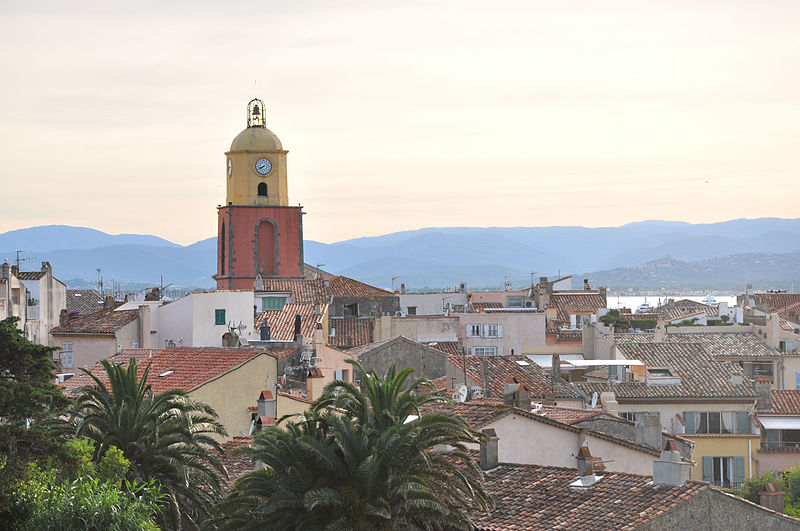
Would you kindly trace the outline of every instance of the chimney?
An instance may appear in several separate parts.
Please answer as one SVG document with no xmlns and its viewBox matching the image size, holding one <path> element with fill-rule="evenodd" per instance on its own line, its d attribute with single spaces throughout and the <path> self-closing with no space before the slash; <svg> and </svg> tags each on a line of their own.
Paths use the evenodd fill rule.
<svg viewBox="0 0 800 531">
<path fill-rule="evenodd" d="M 297 336 L 301 334 L 301 319 L 302 321 L 301 315 L 297 314 L 295 317 L 294 324 L 294 334 L 295 340 L 297 340 Z"/>
<path fill-rule="evenodd" d="M 276 415 L 276 400 L 271 391 L 265 390 L 260 393 L 258 400 L 257 401 L 257 412 L 259 417 L 270 417 L 274 418 Z"/>
<path fill-rule="evenodd" d="M 653 339 L 655 343 L 661 343 L 665 342 L 666 337 L 665 324 L 663 316 L 664 315 L 658 314 L 656 318 L 656 326 L 654 332 L 654 339 Z"/>
<path fill-rule="evenodd" d="M 756 381 L 754 384 L 754 389 L 757 396 L 756 411 L 771 411 L 773 408 L 771 401 L 771 391 L 772 385 L 767 382 L 760 382 Z"/>
<path fill-rule="evenodd" d="M 615 399 L 615 394 L 612 392 L 602 392 L 600 396 L 602 411 L 608 414 L 618 415 L 618 403 Z"/>
<path fill-rule="evenodd" d="M 103 302 L 103 309 L 107 309 L 112 307 L 114 304 L 114 300 L 112 296 L 110 295 L 106 295 Z"/>
<path fill-rule="evenodd" d="M 260 329 L 260 340 L 265 341 L 269 341 L 271 340 L 271 336 L 270 327 L 268 326 L 261 326 Z"/>
<path fill-rule="evenodd" d="M 480 458 L 479 465 L 482 470 L 489 470 L 498 467 L 498 444 L 499 440 L 494 429 L 493 428 L 483 429 L 482 431 L 489 439 L 480 443 Z"/>
<path fill-rule="evenodd" d="M 306 380 L 306 387 L 308 398 L 312 400 L 315 400 L 321 396 L 324 386 L 324 379 L 321 370 L 317 368 L 309 369 Z"/>
<path fill-rule="evenodd" d="M 689 471 L 691 464 L 683 462 L 674 440 L 669 439 L 661 453 L 660 459 L 654 461 L 653 468 L 653 485 L 664 485 L 679 486 L 684 485 L 689 478 Z"/>
<path fill-rule="evenodd" d="M 531 395 L 529 389 L 525 386 L 516 382 L 504 384 L 504 404 L 510 406 L 519 408 L 530 411 L 531 403 Z"/>
<path fill-rule="evenodd" d="M 400 288 L 400 293 L 401 295 L 405 295 L 406 293 L 406 288 L 404 283 L 401 283 Z"/>
<path fill-rule="evenodd" d="M 779 338 L 780 331 L 779 327 L 780 323 L 780 316 L 776 313 L 771 313 L 767 316 L 766 329 L 766 341 L 769 346 L 775 349 L 778 349 L 780 345 L 780 336 Z"/>
<path fill-rule="evenodd" d="M 578 476 L 582 477 L 591 476 L 593 475 L 593 458 L 589 450 L 587 441 L 584 441 L 579 450 L 577 457 L 577 466 Z"/>
<path fill-rule="evenodd" d="M 561 376 L 561 367 L 559 354 L 555 353 L 552 356 L 551 365 L 553 385 L 560 380 Z"/>
<path fill-rule="evenodd" d="M 781 488 L 779 482 L 765 482 L 762 486 L 760 493 L 760 505 L 768 508 L 779 513 L 784 513 L 784 501 L 785 493 Z"/>
<path fill-rule="evenodd" d="M 68 313 L 66 309 L 62 309 L 59 314 L 59 326 L 64 326 L 67 324 L 68 320 Z"/>
<path fill-rule="evenodd" d="M 634 428 L 635 442 L 644 445 L 657 449 L 662 448 L 662 429 L 658 415 L 645 414 L 638 417 Z"/>
<path fill-rule="evenodd" d="M 589 282 L 588 279 L 584 279 L 584 290 L 588 291 L 591 290 L 591 287 Z"/>
<path fill-rule="evenodd" d="M 599 293 L 601 297 L 602 297 L 604 301 L 607 300 L 607 289 L 605 286 L 601 286 L 600 288 L 599 286 Z"/>
</svg>

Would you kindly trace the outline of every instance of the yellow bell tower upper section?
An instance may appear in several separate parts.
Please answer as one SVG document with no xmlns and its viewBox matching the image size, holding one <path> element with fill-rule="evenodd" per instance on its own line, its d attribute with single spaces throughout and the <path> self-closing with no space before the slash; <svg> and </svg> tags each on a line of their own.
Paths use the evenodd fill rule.
<svg viewBox="0 0 800 531">
<path fill-rule="evenodd" d="M 265 108 L 262 100 L 254 99 L 247 104 L 247 128 L 236 136 L 226 154 L 227 196 L 225 204 L 261 206 L 288 206 L 286 158 L 287 151 L 283 149 L 280 141 L 276 135 L 265 126 Z"/>
</svg>

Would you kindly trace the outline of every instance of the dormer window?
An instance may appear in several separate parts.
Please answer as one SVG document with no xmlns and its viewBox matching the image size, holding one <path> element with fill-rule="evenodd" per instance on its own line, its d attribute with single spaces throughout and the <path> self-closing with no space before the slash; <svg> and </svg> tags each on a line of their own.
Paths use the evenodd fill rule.
<svg viewBox="0 0 800 531">
<path fill-rule="evenodd" d="M 668 368 L 649 368 L 647 370 L 650 377 L 659 378 L 669 378 L 674 377 Z"/>
</svg>

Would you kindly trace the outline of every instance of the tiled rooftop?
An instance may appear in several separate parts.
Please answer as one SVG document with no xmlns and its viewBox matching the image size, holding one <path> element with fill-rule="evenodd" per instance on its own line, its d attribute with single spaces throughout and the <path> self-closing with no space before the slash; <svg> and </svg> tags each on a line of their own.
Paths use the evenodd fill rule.
<svg viewBox="0 0 800 531">
<path fill-rule="evenodd" d="M 772 348 L 759 335 L 749 332 L 681 333 L 671 333 L 668 328 L 665 338 L 667 343 L 696 343 L 701 344 L 713 355 L 722 358 L 749 358 L 776 357 L 780 355 L 778 351 Z M 625 343 L 652 343 L 654 339 L 653 333 L 642 333 L 640 334 L 621 334 L 615 335 L 615 340 L 618 344 Z"/>
<path fill-rule="evenodd" d="M 474 312 L 478 313 L 482 313 L 488 308 L 501 308 L 504 306 L 499 302 L 475 302 L 471 304 L 472 308 Z"/>
<path fill-rule="evenodd" d="M 345 276 L 337 276 L 329 278 L 330 288 L 330 293 L 333 297 L 342 298 L 361 298 L 384 297 L 394 297 L 395 295 L 388 291 L 366 284 Z"/>
<path fill-rule="evenodd" d="M 771 390 L 770 397 L 773 409 L 772 413 L 780 415 L 800 415 L 800 390 Z"/>
<path fill-rule="evenodd" d="M 255 293 L 274 292 L 283 293 L 288 292 L 292 294 L 293 302 L 300 303 L 310 304 L 327 302 L 329 297 L 323 279 L 263 279 L 264 289 Z"/>
<path fill-rule="evenodd" d="M 534 413 L 567 424 L 572 424 L 579 422 L 588 418 L 603 414 L 603 411 L 598 409 L 589 409 L 569 408 L 558 406 L 553 406 L 543 405 Z"/>
<path fill-rule="evenodd" d="M 718 361 L 701 343 L 686 343 L 671 342 L 667 343 L 623 343 L 616 345 L 624 357 L 631 360 L 640 360 L 648 367 L 668 367 L 673 376 L 681 379 L 678 385 L 661 384 L 657 385 L 649 385 L 645 382 L 603 383 L 581 383 L 575 384 L 588 393 L 610 391 L 614 392 L 618 400 L 654 399 L 670 401 L 714 398 L 719 399 L 729 399 L 752 400 L 756 397 L 752 381 L 748 380 L 740 366 L 734 362 Z M 734 375 L 742 378 L 742 384 L 734 385 L 730 380 Z"/>
<path fill-rule="evenodd" d="M 469 355 L 471 356 L 450 356 L 447 361 L 460 371 L 464 370 L 464 363 L 469 377 L 480 386 L 483 380 L 483 360 L 487 362 L 489 386 L 492 397 L 502 397 L 504 392 L 504 385 L 514 380 L 528 387 L 534 399 L 540 398 L 550 391 L 551 373 L 545 370 L 521 355 L 487 356 Z M 562 379 L 555 387 L 557 399 L 577 399 L 581 398 L 571 385 Z"/>
<path fill-rule="evenodd" d="M 68 314 L 83 315 L 87 315 L 103 309 L 103 299 L 97 291 L 93 290 L 77 290 L 68 289 L 66 292 L 66 307 Z"/>
<path fill-rule="evenodd" d="M 241 436 L 236 436 L 231 439 L 221 444 L 222 450 L 220 458 L 228 474 L 228 485 L 232 485 L 234 481 L 247 472 L 255 470 L 255 465 L 251 458 L 245 454 L 239 454 L 234 452 L 244 446 L 251 445 L 253 441 L 253 437 Z"/>
<path fill-rule="evenodd" d="M 364 317 L 333 317 L 329 319 L 329 329 L 332 331 L 327 339 L 327 343 L 332 346 L 339 348 L 350 348 L 365 345 L 372 342 L 372 334 L 374 325 L 372 318 Z"/>
<path fill-rule="evenodd" d="M 683 299 L 665 304 L 656 310 L 663 315 L 667 321 L 680 319 L 691 315 L 695 315 L 699 312 L 705 313 L 708 317 L 717 317 L 719 313 L 718 307 L 705 304 L 687 299 Z"/>
<path fill-rule="evenodd" d="M 477 530 L 580 529 L 634 529 L 652 520 L 657 516 L 710 487 L 706 482 L 690 481 L 681 486 L 652 485 L 650 476 L 610 472 L 605 472 L 599 482 L 586 490 L 571 489 L 569 484 L 577 479 L 576 469 L 502 463 L 497 467 L 484 473 L 486 488 L 495 500 L 496 508 L 489 514 L 478 514 L 473 518 Z"/>
<path fill-rule="evenodd" d="M 459 355 L 462 353 L 457 341 L 439 341 L 435 342 L 424 343 L 429 347 L 444 353 L 448 355 Z"/>
<path fill-rule="evenodd" d="M 120 329 L 136 320 L 138 316 L 138 310 L 130 310 L 116 311 L 113 307 L 86 315 L 80 316 L 71 320 L 63 326 L 54 327 L 51 331 L 52 334 L 79 334 L 102 335 L 113 335 Z"/>
<path fill-rule="evenodd" d="M 565 291 L 555 292 L 550 296 L 547 308 L 557 308 L 557 321 L 559 326 L 568 326 L 570 322 L 569 314 L 586 313 L 595 313 L 597 309 L 606 307 L 606 297 L 602 295 L 599 291 L 590 290 L 582 291 Z"/>
<path fill-rule="evenodd" d="M 317 323 L 322 317 L 318 318 L 315 313 L 315 305 L 306 303 L 290 303 L 285 305 L 281 310 L 266 310 L 257 316 L 254 324 L 256 333 L 260 330 L 262 326 L 270 326 L 270 339 L 280 341 L 294 341 L 294 328 L 296 315 L 300 315 L 301 319 L 300 333 L 305 337 L 312 337 Z M 327 305 L 321 305 L 321 314 L 323 316 Z"/>
<path fill-rule="evenodd" d="M 45 276 L 47 272 L 41 271 L 30 271 L 26 272 L 19 272 L 17 276 L 20 280 L 39 280 Z"/>
<path fill-rule="evenodd" d="M 154 392 L 158 393 L 171 389 L 190 391 L 200 385 L 248 361 L 265 352 L 263 349 L 241 348 L 207 348 L 178 347 L 162 349 L 123 349 L 120 353 L 108 358 L 110 362 L 127 366 L 131 358 L 137 358 L 139 376 L 141 376 L 148 365 L 151 365 L 148 381 L 152 387 Z M 94 385 L 93 380 L 82 371 L 60 385 L 68 395 L 76 389 L 88 385 Z M 105 384 L 109 381 L 101 363 L 99 362 L 88 369 Z"/>
</svg>

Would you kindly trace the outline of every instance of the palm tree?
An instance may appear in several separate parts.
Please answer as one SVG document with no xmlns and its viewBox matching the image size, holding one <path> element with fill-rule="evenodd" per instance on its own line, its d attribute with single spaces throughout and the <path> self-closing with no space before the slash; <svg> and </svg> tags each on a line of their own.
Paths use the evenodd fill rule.
<svg viewBox="0 0 800 531">
<path fill-rule="evenodd" d="M 422 406 L 443 400 L 443 395 L 419 392 L 426 380 L 417 380 L 403 390 L 411 370 L 391 368 L 384 379 L 354 363 L 361 375 L 365 390 L 339 380 L 329 384 L 321 397 L 301 419 L 288 421 L 284 429 L 268 428 L 256 437 L 250 453 L 253 459 L 264 464 L 263 468 L 245 475 L 237 481 L 228 497 L 218 508 L 218 524 L 237 529 L 371 529 L 415 528 L 440 529 L 469 527 L 469 514 L 489 508 L 491 500 L 483 487 L 480 474 L 465 445 L 479 441 L 482 437 L 457 417 L 433 413 L 420 416 Z"/>
<path fill-rule="evenodd" d="M 96 383 L 78 390 L 70 423 L 74 427 L 73 436 L 89 438 L 95 442 L 95 458 L 99 459 L 111 444 L 121 449 L 130 463 L 128 478 L 147 482 L 153 478 L 160 483 L 169 497 L 161 523 L 172 528 L 181 528 L 183 522 L 196 526 L 196 522 L 206 517 L 221 488 L 220 475 L 225 471 L 212 448 L 219 450 L 220 446 L 214 437 L 226 434 L 213 409 L 206 404 L 193 400 L 183 391 L 171 390 L 156 394 L 147 382 L 150 366 L 146 368 L 139 379 L 136 359 L 132 357 L 127 368 L 104 361 L 102 363 L 108 377 L 108 387 L 89 371 L 85 371 Z"/>
</svg>

